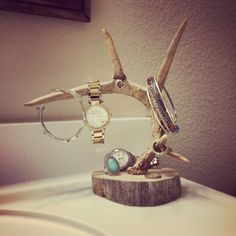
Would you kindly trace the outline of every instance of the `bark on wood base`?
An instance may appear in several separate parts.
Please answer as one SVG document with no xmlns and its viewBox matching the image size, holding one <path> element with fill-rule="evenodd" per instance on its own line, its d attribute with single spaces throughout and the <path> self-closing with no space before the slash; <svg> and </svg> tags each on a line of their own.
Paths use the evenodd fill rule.
<svg viewBox="0 0 236 236">
<path fill-rule="evenodd" d="M 168 168 L 164 168 L 160 169 L 156 168 L 157 169 L 149 169 L 148 174 L 153 175 L 160 176 L 160 178 L 147 178 L 143 175 L 130 175 L 126 172 L 121 172 L 121 174 L 116 176 L 111 176 L 104 173 L 104 171 L 96 171 L 92 173 L 92 177 L 93 191 L 95 194 L 121 204 L 132 206 L 155 206 L 170 202 L 178 198 L 181 194 L 181 186 L 180 177 L 179 173 L 172 169 Z"/>
</svg>

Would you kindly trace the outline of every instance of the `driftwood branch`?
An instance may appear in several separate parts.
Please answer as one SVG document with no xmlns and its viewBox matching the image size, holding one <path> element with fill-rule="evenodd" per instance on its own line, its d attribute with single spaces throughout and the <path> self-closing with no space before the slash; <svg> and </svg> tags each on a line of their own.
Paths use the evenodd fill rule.
<svg viewBox="0 0 236 236">
<path fill-rule="evenodd" d="M 146 174 L 150 165 L 152 160 L 156 157 L 157 157 L 157 152 L 158 150 L 160 154 L 162 151 L 162 149 L 166 149 L 165 144 L 166 146 L 167 139 L 167 135 L 164 135 L 159 138 L 155 139 L 152 143 L 152 147 L 145 151 L 136 162 L 134 166 L 128 169 L 128 173 L 131 174 L 141 175 L 142 174 Z"/>
<path fill-rule="evenodd" d="M 190 163 L 189 159 L 175 152 L 170 148 L 166 146 L 167 140 L 167 135 L 165 134 L 158 139 L 153 142 L 152 148 L 150 148 L 142 154 L 133 167 L 129 168 L 128 171 L 129 174 L 139 175 L 146 174 L 150 165 L 152 160 L 157 157 L 158 158 L 159 156 L 163 156 L 163 154 L 166 154 L 178 160 L 189 164 Z"/>
<path fill-rule="evenodd" d="M 155 76 L 161 91 L 164 86 L 164 84 L 166 80 L 172 62 L 176 51 L 181 38 L 185 28 L 187 24 L 187 19 L 185 18 L 179 27 L 173 39 L 172 40 L 167 52 L 167 53 L 163 60 L 161 65 L 157 76 Z"/>
<path fill-rule="evenodd" d="M 178 160 L 189 164 L 190 162 L 191 161 L 187 158 L 175 152 L 170 148 L 168 148 L 167 153 L 169 156 L 174 158 Z"/>
<path fill-rule="evenodd" d="M 172 149 L 166 147 L 167 137 L 163 135 L 163 131 L 160 127 L 154 115 L 148 100 L 146 89 L 145 87 L 137 84 L 130 81 L 127 81 L 120 62 L 117 52 L 115 48 L 114 43 L 110 35 L 107 31 L 103 29 L 102 32 L 105 38 L 106 43 L 111 56 L 111 60 L 114 66 L 114 80 L 112 81 L 101 83 L 101 90 L 102 94 L 120 94 L 127 95 L 133 97 L 139 101 L 144 104 L 148 111 L 151 116 L 152 124 L 152 133 L 154 141 L 151 143 L 152 148 L 150 148 L 141 155 L 138 160 L 134 167 L 129 170 L 129 174 L 141 174 L 146 173 L 149 167 L 152 160 L 156 157 L 158 150 L 161 152 L 166 150 L 166 154 L 181 161 L 189 163 L 188 159 L 172 151 Z M 158 74 L 156 78 L 161 90 L 163 87 L 166 79 L 178 45 L 184 30 L 186 26 L 187 20 L 185 19 L 181 24 L 176 33 L 170 45 L 166 55 L 163 61 L 160 69 Z M 62 92 L 53 92 L 25 103 L 24 105 L 29 107 L 47 103 L 60 100 L 74 98 L 70 94 L 66 94 Z M 82 96 L 88 96 L 88 90 L 86 85 L 71 88 L 72 90 Z M 122 80 L 122 87 L 117 86 L 117 80 Z"/>
<path fill-rule="evenodd" d="M 107 47 L 110 54 L 112 63 L 114 67 L 114 76 L 115 80 L 116 78 L 125 79 L 126 77 L 123 71 L 121 63 L 116 49 L 112 38 L 110 34 L 104 29 L 102 29 L 102 33 L 104 36 Z"/>
<path fill-rule="evenodd" d="M 101 90 L 102 94 L 121 94 L 133 97 L 140 101 L 142 103 L 149 109 L 150 107 L 146 93 L 146 89 L 145 87 L 127 80 L 125 84 L 121 89 L 116 87 L 114 81 L 111 81 L 107 82 L 101 83 Z M 70 94 L 66 94 L 62 92 L 55 92 L 48 94 L 35 99 L 28 102 L 24 103 L 24 106 L 34 106 L 60 100 L 69 99 L 73 98 L 74 97 Z M 82 96 L 87 96 L 88 92 L 87 85 L 82 85 L 84 86 L 80 86 L 70 89 Z"/>
</svg>

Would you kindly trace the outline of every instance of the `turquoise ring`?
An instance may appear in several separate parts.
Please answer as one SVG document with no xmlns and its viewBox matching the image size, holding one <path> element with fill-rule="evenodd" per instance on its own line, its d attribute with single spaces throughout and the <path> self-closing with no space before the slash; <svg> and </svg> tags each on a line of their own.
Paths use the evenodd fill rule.
<svg viewBox="0 0 236 236">
<path fill-rule="evenodd" d="M 106 159 L 105 157 L 104 165 L 105 173 L 107 173 L 111 175 L 118 175 L 120 172 L 120 167 L 118 162 L 114 157 L 110 156 L 109 155 Z"/>
</svg>

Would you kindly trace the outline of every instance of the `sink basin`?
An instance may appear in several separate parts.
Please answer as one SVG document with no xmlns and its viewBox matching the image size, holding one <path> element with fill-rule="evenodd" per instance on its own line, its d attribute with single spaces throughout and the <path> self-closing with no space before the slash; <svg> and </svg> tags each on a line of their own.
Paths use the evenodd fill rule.
<svg viewBox="0 0 236 236">
<path fill-rule="evenodd" d="M 32 236 L 30 235 L 39 236 L 49 235 L 66 236 L 106 236 L 103 233 L 95 229 L 77 221 L 52 215 L 44 214 L 40 213 L 20 211 L 6 210 L 0 210 L 0 235 L 9 236 Z"/>
</svg>

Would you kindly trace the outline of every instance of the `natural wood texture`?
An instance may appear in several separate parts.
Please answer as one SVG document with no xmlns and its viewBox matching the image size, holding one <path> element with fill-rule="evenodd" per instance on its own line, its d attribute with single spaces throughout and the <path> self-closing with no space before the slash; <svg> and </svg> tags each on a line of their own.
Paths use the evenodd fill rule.
<svg viewBox="0 0 236 236">
<path fill-rule="evenodd" d="M 157 156 L 157 153 L 161 154 L 163 152 L 167 149 L 166 145 L 167 139 L 167 135 L 164 135 L 159 138 L 159 137 L 155 140 L 153 142 L 153 146 L 148 150 L 143 153 L 137 161 L 135 165 L 127 170 L 129 174 L 134 174 L 139 175 L 146 174 L 148 171 L 148 169 L 152 160 Z"/>
<path fill-rule="evenodd" d="M 166 145 L 167 141 L 167 135 L 165 134 L 158 138 L 154 139 L 153 142 L 153 146 L 151 147 L 142 154 L 138 159 L 133 167 L 128 168 L 128 172 L 129 174 L 138 175 L 142 175 L 147 173 L 148 171 L 148 167 L 149 167 L 152 160 L 157 156 L 164 156 L 164 154 L 168 155 L 175 159 L 189 164 L 191 162 L 187 158 L 175 152 L 169 147 Z"/>
<path fill-rule="evenodd" d="M 123 172 L 117 176 L 111 176 L 104 174 L 104 171 L 96 171 L 92 173 L 92 180 L 93 192 L 98 195 L 105 198 L 118 203 L 131 206 L 154 206 L 159 205 L 170 202 L 178 198 L 181 194 L 181 184 L 180 177 L 179 173 L 171 169 L 167 168 L 161 169 L 149 169 L 149 173 L 160 175 L 162 177 L 157 179 L 147 178 L 143 175 L 135 176 L 127 174 L 127 172 Z"/>
<path fill-rule="evenodd" d="M 186 163 L 190 163 L 190 160 L 187 158 L 175 152 L 170 148 L 169 147 L 166 153 L 170 156 L 176 159 Z"/>
<path fill-rule="evenodd" d="M 102 93 L 106 94 L 110 94 L 114 93 L 128 95 L 133 97 L 141 101 L 148 109 L 150 106 L 147 97 L 146 92 L 146 88 L 130 81 L 126 86 L 121 89 L 116 87 L 114 81 L 110 81 L 101 84 Z M 165 57 L 161 65 L 159 72 L 157 76 L 158 83 L 161 89 L 163 87 L 172 62 L 178 45 L 184 30 L 187 24 L 187 18 L 181 24 L 174 37 L 172 41 Z M 121 78 L 124 74 L 119 58 L 112 39 L 109 33 L 103 28 L 102 33 L 104 34 L 107 45 L 111 55 L 111 59 L 114 66 L 114 74 Z M 28 102 L 24 103 L 25 106 L 34 106 L 46 103 L 69 98 L 73 98 L 71 95 L 60 92 L 56 92 L 54 93 L 48 94 Z M 82 85 L 84 86 L 80 86 L 70 89 L 76 92 L 82 96 L 87 96 L 88 94 L 87 85 Z"/>
<path fill-rule="evenodd" d="M 125 74 L 124 74 L 120 60 L 117 52 L 113 41 L 111 36 L 105 29 L 101 29 L 103 30 L 101 31 L 104 36 L 107 47 L 111 57 L 112 63 L 114 66 L 114 77 L 117 78 L 126 78 Z"/>
<path fill-rule="evenodd" d="M 172 62 L 176 51 L 181 38 L 185 28 L 187 24 L 187 19 L 184 19 L 180 26 L 179 27 L 173 39 L 172 40 L 167 52 L 167 53 L 161 64 L 160 69 L 156 78 L 157 81 L 159 86 L 159 87 L 161 91 L 164 86 L 164 84 L 168 74 Z"/>
<path fill-rule="evenodd" d="M 127 95 L 133 97 L 138 100 L 142 103 L 148 108 L 146 109 L 150 109 L 150 105 L 146 94 L 146 89 L 145 87 L 130 81 L 126 81 L 124 86 L 120 89 L 115 86 L 114 81 L 108 81 L 110 82 L 105 82 L 101 83 L 101 90 L 102 94 L 114 94 L 112 93 Z M 34 106 L 60 100 L 69 99 L 73 98 L 74 97 L 70 94 L 66 94 L 62 92 L 55 92 L 48 94 L 35 99 L 28 102 L 24 103 L 24 106 Z M 76 92 L 80 95 L 83 96 L 87 96 L 88 92 L 87 85 L 82 85 L 84 86 L 79 86 L 71 89 L 71 90 Z"/>
<path fill-rule="evenodd" d="M 164 133 L 154 115 L 148 100 L 147 92 L 145 87 L 137 84 L 133 82 L 127 80 L 123 71 L 120 60 L 113 41 L 110 34 L 103 28 L 102 33 L 104 36 L 108 49 L 110 53 L 111 60 L 114 66 L 114 77 L 113 81 L 101 83 L 101 92 L 104 94 L 120 94 L 127 95 L 133 97 L 142 103 L 143 103 L 151 117 L 152 121 L 152 131 L 153 141 L 150 146 L 139 158 L 137 162 L 131 170 L 129 170 L 129 173 L 135 175 L 141 175 L 147 173 L 151 160 L 156 157 L 157 153 L 153 151 L 153 144 L 158 142 Z M 176 33 L 170 45 L 166 55 L 161 65 L 157 78 L 160 88 L 163 88 L 166 79 L 178 45 L 180 41 L 182 35 L 187 23 L 186 18 L 181 24 Z M 24 104 L 26 106 L 34 106 L 51 102 L 59 100 L 73 98 L 70 94 L 65 94 L 61 92 L 55 92 L 35 99 Z M 179 160 L 189 163 L 188 159 L 179 154 L 174 152 L 171 148 L 166 148 L 166 154 Z M 88 90 L 86 85 L 84 85 L 70 89 L 76 92 L 82 96 L 88 96 Z M 118 86 L 117 80 L 122 80 L 122 86 Z"/>
</svg>

